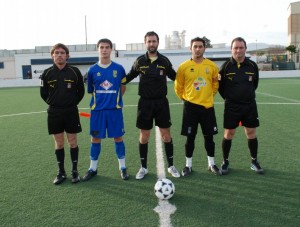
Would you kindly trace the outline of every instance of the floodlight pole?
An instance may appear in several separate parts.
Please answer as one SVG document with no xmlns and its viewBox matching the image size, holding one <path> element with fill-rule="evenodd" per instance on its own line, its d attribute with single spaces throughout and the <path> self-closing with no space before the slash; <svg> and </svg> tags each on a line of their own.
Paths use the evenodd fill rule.
<svg viewBox="0 0 300 227">
<path fill-rule="evenodd" d="M 258 63 L 258 58 L 257 45 L 257 39 L 256 41 L 256 63 Z"/>
<path fill-rule="evenodd" d="M 87 49 L 87 29 L 86 18 L 86 14 L 85 16 L 85 32 L 86 46 L 86 51 Z"/>
</svg>

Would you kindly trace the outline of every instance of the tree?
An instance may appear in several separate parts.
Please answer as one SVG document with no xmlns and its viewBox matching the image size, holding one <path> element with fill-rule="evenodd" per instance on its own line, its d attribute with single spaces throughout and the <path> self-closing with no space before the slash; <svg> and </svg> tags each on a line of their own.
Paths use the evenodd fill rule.
<svg viewBox="0 0 300 227">
<path fill-rule="evenodd" d="M 291 53 L 296 53 L 296 46 L 292 45 L 288 45 L 290 46 L 286 47 L 286 50 L 290 52 Z"/>
<path fill-rule="evenodd" d="M 214 47 L 211 45 L 211 41 L 207 38 L 205 37 L 207 36 L 203 36 L 202 39 L 206 40 L 205 41 L 206 46 L 205 44 L 206 48 L 210 48 Z"/>
<path fill-rule="evenodd" d="M 293 59 L 294 54 L 297 53 L 297 49 L 296 46 L 292 45 L 288 45 L 290 46 L 286 47 L 286 51 L 290 52 L 291 56 L 291 59 Z"/>
</svg>

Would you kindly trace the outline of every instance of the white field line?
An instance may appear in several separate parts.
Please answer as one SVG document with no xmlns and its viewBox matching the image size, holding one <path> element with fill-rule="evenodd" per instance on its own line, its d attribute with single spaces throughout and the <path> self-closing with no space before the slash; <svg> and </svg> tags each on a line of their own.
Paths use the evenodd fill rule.
<svg viewBox="0 0 300 227">
<path fill-rule="evenodd" d="M 278 103 L 268 102 L 257 102 L 257 104 L 262 105 L 300 105 L 300 101 L 299 103 L 280 103 L 276 102 Z"/>
<path fill-rule="evenodd" d="M 157 171 L 157 175 L 158 179 L 161 179 L 166 177 L 164 162 L 164 156 L 163 152 L 161 136 L 160 132 L 159 127 L 155 126 L 155 135 L 156 153 L 156 157 L 157 161 L 156 163 Z"/>
<path fill-rule="evenodd" d="M 27 115 L 36 114 L 44 113 L 47 111 L 39 111 L 37 112 L 32 112 L 22 113 L 10 114 L 4 115 L 0 115 L 0 117 L 10 117 L 23 115 Z"/>
<path fill-rule="evenodd" d="M 158 213 L 159 217 L 159 226 L 162 227 L 172 227 L 170 215 L 176 212 L 176 206 L 169 203 L 168 200 L 159 200 L 157 207 L 153 210 Z"/>
<path fill-rule="evenodd" d="M 300 100 L 291 99 L 278 96 L 274 96 L 270 95 L 264 93 L 264 95 L 272 96 L 273 97 L 284 99 L 288 101 L 292 101 L 290 102 L 257 102 L 257 104 L 266 105 L 298 105 L 300 104 Z M 182 105 L 184 103 L 180 102 L 182 103 L 169 103 L 170 106 L 178 105 Z M 124 108 L 129 107 L 137 107 L 137 105 L 125 105 Z M 217 105 L 224 104 L 224 102 L 216 102 L 213 104 Z"/>
<path fill-rule="evenodd" d="M 299 104 L 300 102 L 300 100 L 293 99 L 280 96 L 274 95 L 267 93 L 259 92 L 255 92 L 258 94 L 264 95 L 267 96 L 281 99 L 291 102 L 295 102 Z"/>
<path fill-rule="evenodd" d="M 264 105 L 300 105 L 300 100 L 285 98 L 286 97 L 277 96 L 265 93 L 258 93 L 260 94 L 270 96 L 275 98 L 279 98 L 292 102 L 257 102 L 257 104 Z M 48 111 L 36 111 L 34 112 L 20 113 L 10 114 L 0 115 L 0 118 L 5 117 L 9 117 L 25 115 L 38 114 L 45 113 Z M 169 103 L 170 106 L 175 105 L 182 105 L 183 103 L 181 102 L 179 103 Z M 137 105 L 124 105 L 124 108 L 131 107 L 137 107 Z M 215 106 L 216 105 L 224 104 L 224 102 L 215 102 Z M 90 108 L 78 108 L 81 110 L 90 110 Z"/>
<path fill-rule="evenodd" d="M 170 215 L 176 212 L 176 206 L 170 204 L 168 200 L 159 200 L 159 201 L 158 205 L 154 208 L 154 211 L 158 213 L 159 217 L 159 219 L 160 227 L 172 227 Z M 157 175 L 159 179 L 164 178 L 166 177 L 165 172 L 164 160 L 163 153 L 161 135 L 158 127 L 156 125 L 155 130 L 156 151 L 156 159 L 157 165 L 156 163 L 157 171 Z"/>
</svg>

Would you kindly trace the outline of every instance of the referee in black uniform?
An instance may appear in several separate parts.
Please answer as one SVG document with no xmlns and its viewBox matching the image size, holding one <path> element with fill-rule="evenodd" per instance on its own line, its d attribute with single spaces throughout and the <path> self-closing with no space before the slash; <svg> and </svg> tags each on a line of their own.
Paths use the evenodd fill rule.
<svg viewBox="0 0 300 227">
<path fill-rule="evenodd" d="M 170 130 L 171 122 L 169 106 L 168 100 L 166 96 L 167 94 L 167 77 L 174 81 L 176 76 L 176 73 L 173 68 L 171 63 L 168 58 L 162 55 L 157 51 L 159 43 L 159 37 L 156 32 L 150 31 L 144 36 L 144 40 L 147 50 L 146 54 L 139 56 L 134 63 L 130 71 L 126 77 L 126 84 L 138 76 L 140 77 L 138 93 L 140 97 L 138 104 L 136 127 L 140 129 L 139 148 L 141 167 L 136 175 L 136 179 L 143 179 L 148 172 L 147 165 L 148 143 L 150 136 L 150 131 L 153 127 L 153 120 L 155 120 L 155 125 L 158 126 L 160 131 L 162 140 L 165 146 L 166 156 L 168 163 L 168 172 L 174 177 L 180 177 L 179 173 L 173 164 L 173 145 Z"/>
<path fill-rule="evenodd" d="M 50 53 L 54 63 L 53 66 L 45 70 L 41 76 L 40 94 L 43 100 L 49 105 L 48 111 L 48 130 L 49 134 L 52 134 L 55 142 L 55 152 L 59 169 L 56 177 L 53 183 L 56 184 L 60 184 L 67 178 L 64 166 L 65 153 L 64 148 L 64 132 L 66 132 L 67 141 L 70 147 L 70 152 L 72 163 L 72 183 L 76 183 L 80 181 L 77 169 L 78 155 L 79 150 L 77 142 L 77 133 L 82 132 L 79 116 L 78 108 L 77 106 L 84 96 L 84 88 L 83 77 L 78 68 L 68 65 L 67 61 L 69 58 L 69 49 L 63 44 L 59 43 L 53 46 Z"/>
<path fill-rule="evenodd" d="M 259 75 L 258 67 L 256 63 L 245 57 L 247 46 L 245 41 L 242 37 L 238 37 L 232 40 L 231 47 L 232 57 L 221 66 L 219 77 L 219 93 L 225 101 L 224 118 L 223 124 L 225 129 L 224 136 L 222 143 L 223 159 L 221 170 L 223 174 L 227 174 L 229 170 L 229 162 L 228 160 L 232 142 L 237 127 L 241 124 L 244 128 L 245 134 L 248 140 L 248 145 L 251 157 L 251 164 L 250 168 L 256 172 L 263 175 L 264 171 L 257 160 L 258 146 L 258 141 L 256 135 L 256 128 L 259 124 L 258 112 L 255 97 L 255 91 L 258 87 Z"/>
</svg>

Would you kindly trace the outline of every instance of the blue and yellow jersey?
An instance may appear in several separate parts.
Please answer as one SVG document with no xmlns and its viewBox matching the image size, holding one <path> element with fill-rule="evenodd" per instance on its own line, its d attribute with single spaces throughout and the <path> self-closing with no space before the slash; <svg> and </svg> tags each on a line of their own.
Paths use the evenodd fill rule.
<svg viewBox="0 0 300 227">
<path fill-rule="evenodd" d="M 90 67 L 88 71 L 88 86 L 87 91 L 92 94 L 92 98 L 90 104 L 91 110 L 101 110 L 118 109 L 123 107 L 122 95 L 121 90 L 121 84 L 125 78 L 126 75 L 125 70 L 122 65 L 116 63 L 112 62 L 107 68 L 103 68 L 97 63 Z"/>
<path fill-rule="evenodd" d="M 203 106 L 207 108 L 213 107 L 214 103 L 214 96 L 218 90 L 218 66 L 213 62 L 211 60 L 205 59 L 199 64 L 190 59 L 181 64 L 178 68 L 174 85 L 175 93 L 180 99 L 188 101 L 195 104 Z"/>
</svg>

